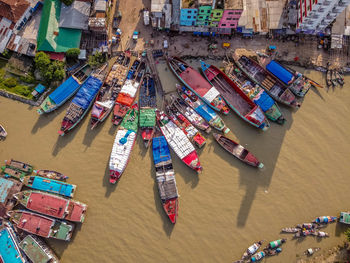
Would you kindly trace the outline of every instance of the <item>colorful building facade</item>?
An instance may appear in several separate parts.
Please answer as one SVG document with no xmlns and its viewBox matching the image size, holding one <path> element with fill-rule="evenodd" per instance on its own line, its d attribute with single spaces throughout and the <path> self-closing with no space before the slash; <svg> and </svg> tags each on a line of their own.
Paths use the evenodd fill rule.
<svg viewBox="0 0 350 263">
<path fill-rule="evenodd" d="M 223 13 L 222 17 L 219 23 L 219 28 L 229 28 L 233 29 L 237 27 L 238 23 L 238 22 L 243 11 L 244 10 L 224 10 Z"/>
<path fill-rule="evenodd" d="M 211 16 L 209 20 L 210 22 L 209 26 L 212 27 L 218 27 L 218 26 L 223 14 L 223 10 L 221 9 L 213 9 L 211 12 Z"/>
<path fill-rule="evenodd" d="M 195 26 L 196 24 L 198 12 L 199 11 L 195 8 L 182 8 L 180 12 L 180 26 Z"/>
<path fill-rule="evenodd" d="M 212 8 L 211 6 L 200 6 L 198 9 L 198 13 L 196 25 L 201 26 L 208 26 Z"/>
</svg>

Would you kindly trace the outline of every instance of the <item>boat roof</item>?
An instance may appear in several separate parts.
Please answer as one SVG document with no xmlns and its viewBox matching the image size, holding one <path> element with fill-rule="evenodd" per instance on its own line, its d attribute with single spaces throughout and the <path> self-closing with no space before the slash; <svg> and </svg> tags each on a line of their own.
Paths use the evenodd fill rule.
<svg viewBox="0 0 350 263">
<path fill-rule="evenodd" d="M 197 71 L 195 70 L 191 67 L 187 67 L 187 69 L 180 74 L 180 76 L 184 81 L 184 82 L 192 88 L 197 93 L 202 97 L 212 88 L 211 84 Z"/>
<path fill-rule="evenodd" d="M 49 237 L 50 235 L 51 228 L 54 222 L 54 220 L 49 218 L 38 215 L 33 213 L 23 212 L 18 212 L 21 214 L 19 218 L 19 221 L 17 225 L 20 228 L 28 232 L 41 236 L 45 237 Z"/>
<path fill-rule="evenodd" d="M 0 229 L 0 262 L 4 262 L 5 263 L 9 262 L 14 263 L 23 263 L 25 262 L 21 254 L 18 246 L 14 236 L 12 232 L 9 227 L 2 227 L 2 229 Z"/>
<path fill-rule="evenodd" d="M 164 136 L 158 136 L 160 137 L 153 138 L 152 143 L 153 158 L 156 165 L 162 162 L 165 162 L 171 160 L 171 157 L 168 145 L 166 140 Z"/>
<path fill-rule="evenodd" d="M 82 220 L 82 216 L 85 210 L 86 210 L 86 206 L 83 204 L 70 200 L 69 202 L 68 209 L 68 214 L 66 218 L 68 220 L 74 221 L 77 222 L 81 222 Z"/>
<path fill-rule="evenodd" d="M 0 203 L 4 203 L 6 200 L 11 189 L 14 184 L 14 182 L 6 179 L 4 178 L 0 178 Z"/>
<path fill-rule="evenodd" d="M 33 183 L 31 187 L 35 189 L 50 192 L 59 194 L 70 197 L 73 196 L 73 192 L 75 187 L 73 185 L 58 181 L 50 179 L 37 176 L 35 176 L 34 179 Z"/>
<path fill-rule="evenodd" d="M 50 94 L 49 97 L 52 101 L 58 105 L 64 101 L 74 93 L 79 86 L 79 84 L 77 80 L 72 76 L 71 76 Z"/>
<path fill-rule="evenodd" d="M 84 110 L 87 109 L 91 102 L 95 97 L 102 85 L 102 81 L 95 77 L 91 76 L 88 77 L 88 78 L 82 85 L 73 99 L 72 102 L 73 103 L 84 109 Z"/>
<path fill-rule="evenodd" d="M 19 245 L 20 247 L 29 258 L 32 262 L 39 263 L 48 263 L 51 258 L 38 243 L 31 235 L 27 235 L 20 243 Z"/>
<path fill-rule="evenodd" d="M 340 222 L 348 224 L 350 224 L 350 213 L 348 212 L 341 212 Z"/>
<path fill-rule="evenodd" d="M 279 79 L 284 83 L 288 85 L 289 83 L 293 78 L 293 74 L 286 69 L 281 65 L 275 61 L 273 60 L 268 64 L 266 65 L 266 69 L 275 76 Z"/>
</svg>

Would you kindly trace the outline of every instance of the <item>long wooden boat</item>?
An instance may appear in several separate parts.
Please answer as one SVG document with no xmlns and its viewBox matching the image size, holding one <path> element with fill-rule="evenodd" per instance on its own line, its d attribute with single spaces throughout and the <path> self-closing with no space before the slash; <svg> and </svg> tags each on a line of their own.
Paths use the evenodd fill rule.
<svg viewBox="0 0 350 263">
<path fill-rule="evenodd" d="M 178 191 L 176 186 L 175 173 L 173 168 L 172 161 L 168 145 L 166 140 L 164 136 L 158 136 L 152 139 L 152 147 L 153 157 L 156 173 L 156 179 L 158 187 L 159 193 L 163 208 L 168 217 L 173 224 L 175 225 L 178 214 Z"/>
<path fill-rule="evenodd" d="M 229 106 L 235 113 L 245 121 L 255 127 L 261 129 L 265 132 L 270 126 L 270 125 L 266 117 L 260 107 L 255 104 L 230 78 L 219 69 L 213 65 L 208 64 L 200 60 L 202 71 L 208 81 L 218 90 Z"/>
<path fill-rule="evenodd" d="M 286 120 L 285 119 L 280 109 L 277 104 L 263 88 L 256 84 L 251 82 L 247 75 L 242 71 L 238 68 L 233 65 L 229 67 L 226 67 L 225 71 L 228 77 L 230 77 L 243 92 L 257 105 L 263 110 L 267 118 L 279 124 L 284 124 Z"/>
<path fill-rule="evenodd" d="M 139 102 L 140 108 L 139 125 L 141 129 L 141 135 L 145 146 L 147 149 L 155 133 L 156 119 L 155 110 L 156 112 L 156 94 L 155 83 L 153 78 L 150 73 L 146 73 L 143 79 L 140 90 Z"/>
<path fill-rule="evenodd" d="M 328 69 L 327 68 L 326 77 L 326 83 L 328 88 L 332 86 L 333 86 L 332 77 L 332 70 Z"/>
<path fill-rule="evenodd" d="M 28 176 L 30 177 L 25 177 L 23 181 L 23 184 L 30 188 L 55 194 L 61 195 L 67 197 L 73 197 L 75 192 L 76 186 L 77 185 L 70 184 L 60 181 L 53 180 L 48 178 L 44 178 L 39 176 Z"/>
<path fill-rule="evenodd" d="M 261 246 L 263 242 L 263 240 L 261 240 L 254 243 L 254 244 L 247 248 L 247 249 L 243 255 L 242 258 L 242 260 L 246 260 L 257 252 Z"/>
<path fill-rule="evenodd" d="M 77 92 L 79 88 L 84 82 L 92 72 L 92 68 L 87 64 L 78 69 L 76 73 L 71 76 L 52 92 L 42 103 L 37 111 L 40 114 L 48 113 L 54 111 L 62 105 L 68 100 Z"/>
<path fill-rule="evenodd" d="M 33 166 L 29 164 L 25 163 L 21 161 L 17 161 L 12 159 L 10 160 L 5 160 L 5 164 L 7 168 L 8 167 L 12 168 L 16 170 L 22 171 L 28 174 L 32 173 L 33 171 Z"/>
<path fill-rule="evenodd" d="M 300 107 L 301 105 L 297 100 L 295 96 L 288 88 L 281 84 L 279 80 L 274 76 L 263 68 L 260 64 L 253 60 L 245 56 L 238 57 L 235 54 L 234 59 L 237 66 L 244 72 L 248 75 L 250 79 L 267 91 L 270 96 L 276 101 L 292 107 Z"/>
<path fill-rule="evenodd" d="M 69 199 L 64 198 L 57 195 L 47 193 L 38 191 L 29 190 L 17 193 L 14 196 L 21 205 L 30 210 L 44 215 L 56 218 L 61 219 L 82 223 L 84 221 L 87 208 L 87 205 L 75 200 Z"/>
<path fill-rule="evenodd" d="M 313 222 L 319 224 L 326 224 L 336 222 L 338 218 L 334 216 L 319 216 L 321 217 L 317 217 Z"/>
<path fill-rule="evenodd" d="M 6 138 L 7 137 L 7 133 L 4 127 L 0 124 L 0 139 Z"/>
<path fill-rule="evenodd" d="M 69 178 L 65 175 L 59 172 L 50 170 L 34 170 L 33 172 L 37 175 L 39 176 L 48 178 L 61 181 L 64 181 Z"/>
<path fill-rule="evenodd" d="M 117 132 L 114 142 L 109 162 L 110 178 L 110 183 L 115 184 L 119 179 L 123 173 L 129 161 L 136 139 L 138 127 L 138 106 L 136 102 L 129 110 L 121 123 L 120 128 Z"/>
<path fill-rule="evenodd" d="M 181 99 L 183 99 L 186 104 L 191 107 L 209 123 L 210 125 L 216 129 L 225 133 L 228 133 L 230 130 L 226 125 L 219 115 L 206 104 L 197 97 L 192 91 L 187 88 L 183 86 L 181 87 L 180 85 L 176 84 L 177 91 Z"/>
<path fill-rule="evenodd" d="M 23 186 L 23 183 L 13 179 L 9 178 L 7 179 L 0 177 L 0 219 L 2 218 L 6 218 L 6 214 L 8 210 L 9 211 L 13 209 L 13 208 L 17 203 L 15 199 L 14 200 L 13 195 L 21 190 Z M 0 221 L 0 226 L 1 224 L 1 219 Z"/>
<path fill-rule="evenodd" d="M 198 155 L 194 147 L 185 134 L 175 123 L 171 121 L 169 117 L 162 112 L 156 111 L 158 125 L 162 133 L 170 146 L 179 158 L 187 165 L 198 173 L 200 173 L 202 170 L 199 159 L 198 160 Z"/>
<path fill-rule="evenodd" d="M 10 223 L 7 223 L 0 226 L 0 262 L 5 263 L 9 262 L 10 263 L 27 263 L 27 261 L 24 256 L 23 256 L 19 246 L 19 239 L 14 230 L 10 225 Z"/>
<path fill-rule="evenodd" d="M 251 153 L 241 145 L 230 139 L 220 134 L 214 133 L 213 135 L 215 139 L 219 144 L 221 146 L 227 151 L 237 158 L 243 162 L 247 164 L 255 167 L 262 168 L 264 167 L 263 163 L 259 162 L 259 160 Z"/>
<path fill-rule="evenodd" d="M 337 86 L 338 84 L 336 71 L 334 68 L 332 71 L 331 69 L 332 75 L 332 81 L 331 79 L 333 86 Z"/>
<path fill-rule="evenodd" d="M 170 68 L 173 72 L 186 87 L 190 89 L 199 97 L 212 108 L 217 111 L 220 111 L 226 115 L 229 113 L 229 108 L 226 104 L 219 91 L 208 82 L 199 72 L 195 70 L 184 61 L 176 57 L 168 58 L 168 64 Z"/>
<path fill-rule="evenodd" d="M 22 181 L 24 177 L 28 176 L 28 174 L 22 171 L 18 170 L 15 169 L 10 167 L 4 166 L 2 166 L 1 169 L 2 171 L 5 175 L 5 177 L 12 177 L 21 181 Z"/>
<path fill-rule="evenodd" d="M 11 221 L 15 223 L 18 228 L 32 234 L 46 238 L 53 238 L 66 241 L 69 241 L 72 235 L 74 228 L 74 224 L 64 221 L 62 221 L 27 211 L 23 210 L 14 210 L 7 213 Z"/>
<path fill-rule="evenodd" d="M 127 75 L 130 61 L 130 52 L 122 52 L 119 56 L 108 74 L 97 96 L 94 104 L 92 108 L 91 117 L 90 124 L 91 122 L 91 129 L 95 128 L 98 124 L 104 121 L 113 109 L 115 102 L 123 84 Z"/>
<path fill-rule="evenodd" d="M 51 249 L 43 240 L 36 236 L 29 234 L 23 238 L 19 244 L 19 246 L 21 249 L 30 260 L 35 263 L 59 263 L 59 259 Z"/>
<path fill-rule="evenodd" d="M 77 93 L 70 104 L 64 117 L 62 121 L 60 130 L 57 132 L 62 136 L 63 136 L 79 124 L 89 110 L 92 105 L 97 94 L 102 85 L 105 74 L 105 69 L 107 65 L 105 65 L 95 73 L 91 74 L 87 79 L 81 86 Z"/>
<path fill-rule="evenodd" d="M 133 63 L 129 71 L 126 79 L 119 93 L 115 103 L 113 114 L 112 123 L 115 125 L 119 125 L 135 100 L 140 84 L 142 81 L 146 66 L 144 61 L 138 58 Z"/>
</svg>

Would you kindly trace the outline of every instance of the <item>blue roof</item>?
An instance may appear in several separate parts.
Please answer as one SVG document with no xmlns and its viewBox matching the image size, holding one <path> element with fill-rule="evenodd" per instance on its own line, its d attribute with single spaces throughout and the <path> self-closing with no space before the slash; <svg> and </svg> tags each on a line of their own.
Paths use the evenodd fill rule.
<svg viewBox="0 0 350 263">
<path fill-rule="evenodd" d="M 152 148 L 154 163 L 157 164 L 161 162 L 165 162 L 166 161 L 171 160 L 171 157 L 167 142 L 164 136 L 160 136 L 160 137 L 153 138 L 152 143 Z"/>
<path fill-rule="evenodd" d="M 34 189 L 40 190 L 52 193 L 58 194 L 69 197 L 72 197 L 73 195 L 74 186 L 73 185 L 58 181 L 50 179 L 37 176 L 35 176 L 34 179 L 33 183 L 31 187 Z"/>
<path fill-rule="evenodd" d="M 102 85 L 102 81 L 94 77 L 90 76 L 89 77 L 80 88 L 75 96 L 71 102 L 79 106 L 84 109 L 84 110 L 88 108 L 91 102 L 95 97 L 97 93 Z"/>
<path fill-rule="evenodd" d="M 196 108 L 195 107 L 195 111 L 201 116 L 208 122 L 209 122 L 214 118 L 217 116 L 217 115 L 213 109 L 206 104 L 203 103 Z"/>
<path fill-rule="evenodd" d="M 53 101 L 58 105 L 63 102 L 67 99 L 69 98 L 76 92 L 80 85 L 79 84 L 75 79 L 71 76 L 51 93 L 49 96 L 52 101 Z"/>
<path fill-rule="evenodd" d="M 42 94 L 46 89 L 46 87 L 40 84 L 38 84 L 35 89 L 39 94 Z"/>
<path fill-rule="evenodd" d="M 294 75 L 278 63 L 273 60 L 266 66 L 266 68 L 267 70 L 279 79 L 284 83 L 288 85 L 291 80 L 292 80 L 293 76 Z"/>
<path fill-rule="evenodd" d="M 7 228 L 5 228 L 0 231 L 0 253 L 1 257 L 4 261 L 6 263 L 10 262 L 11 263 L 20 263 L 24 262 L 21 255 L 19 251 L 19 249 L 13 238 L 12 234 L 10 232 Z"/>
<path fill-rule="evenodd" d="M 4 201 L 6 200 L 8 193 L 9 189 L 13 186 L 14 183 L 12 181 L 4 179 L 6 178 L 0 178 L 0 203 L 6 202 Z"/>
</svg>

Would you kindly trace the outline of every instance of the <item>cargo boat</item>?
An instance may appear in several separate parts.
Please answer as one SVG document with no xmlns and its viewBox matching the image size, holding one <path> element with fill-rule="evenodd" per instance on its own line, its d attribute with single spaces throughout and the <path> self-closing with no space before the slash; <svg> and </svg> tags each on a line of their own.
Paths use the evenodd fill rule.
<svg viewBox="0 0 350 263">
<path fill-rule="evenodd" d="M 59 172 L 50 170 L 34 170 L 33 172 L 37 175 L 39 176 L 48 178 L 61 181 L 64 181 L 69 178 L 68 177 L 63 174 Z"/>
<path fill-rule="evenodd" d="M 15 206 L 17 202 L 16 201 L 13 197 L 14 194 L 22 190 L 23 185 L 22 183 L 16 180 L 12 179 L 7 179 L 0 177 L 0 219 L 6 217 L 6 215 L 7 211 L 11 210 Z M 0 222 L 1 224 L 1 219 Z"/>
<path fill-rule="evenodd" d="M 22 171 L 28 174 L 32 173 L 33 171 L 33 166 L 29 164 L 19 161 L 17 161 L 12 159 L 10 160 L 5 160 L 5 164 L 7 168 L 8 167 L 12 168 L 16 170 Z"/>
<path fill-rule="evenodd" d="M 21 242 L 20 241 L 19 246 L 26 256 L 34 263 L 59 263 L 59 260 L 55 254 L 50 248 L 43 240 L 36 236 L 29 234 L 27 236 L 23 238 Z"/>
<path fill-rule="evenodd" d="M 28 174 L 22 171 L 13 169 L 13 168 L 5 166 L 2 166 L 1 168 L 3 173 L 5 174 L 5 177 L 11 177 L 21 181 L 25 178 L 24 177 L 28 176 Z"/>
<path fill-rule="evenodd" d="M 3 263 L 27 263 L 26 259 L 23 256 L 19 246 L 19 241 L 13 229 L 9 226 L 3 225 L 4 226 L 0 226 L 0 262 Z"/>
</svg>

